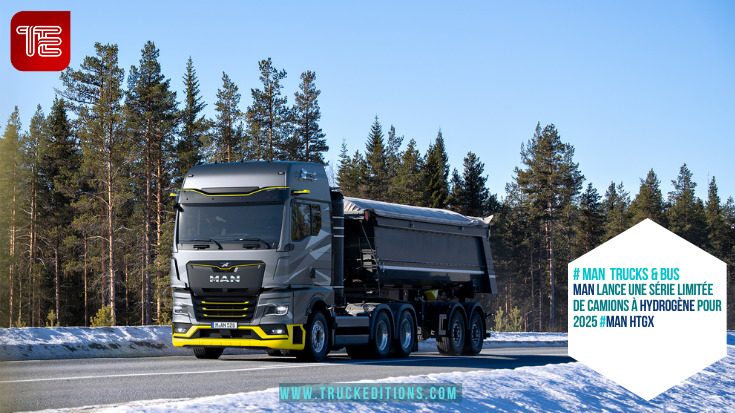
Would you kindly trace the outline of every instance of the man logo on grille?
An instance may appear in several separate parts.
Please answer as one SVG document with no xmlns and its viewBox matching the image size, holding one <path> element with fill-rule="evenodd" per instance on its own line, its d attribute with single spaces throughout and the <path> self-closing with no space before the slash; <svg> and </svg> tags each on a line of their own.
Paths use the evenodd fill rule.
<svg viewBox="0 0 735 413">
<path fill-rule="evenodd" d="M 11 62 L 16 69 L 22 71 L 63 71 L 70 63 L 70 11 L 22 11 L 15 14 L 11 20 Z"/>
</svg>

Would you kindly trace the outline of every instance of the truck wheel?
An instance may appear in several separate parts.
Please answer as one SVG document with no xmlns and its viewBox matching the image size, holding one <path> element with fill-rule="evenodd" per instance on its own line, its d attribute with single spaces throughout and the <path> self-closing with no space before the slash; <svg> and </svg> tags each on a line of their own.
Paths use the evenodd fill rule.
<svg viewBox="0 0 735 413">
<path fill-rule="evenodd" d="M 462 354 L 465 345 L 466 327 L 465 316 L 459 311 L 455 311 L 451 317 L 448 327 L 447 334 L 448 335 L 437 338 L 437 347 L 440 353 L 443 354 L 456 356 Z"/>
<path fill-rule="evenodd" d="M 471 315 L 464 350 L 462 354 L 471 356 L 480 354 L 484 341 L 485 331 L 481 313 L 478 311 L 474 311 Z"/>
<path fill-rule="evenodd" d="M 322 312 L 318 311 L 312 314 L 309 319 L 306 330 L 306 340 L 304 350 L 298 351 L 297 356 L 300 360 L 309 361 L 322 361 L 327 355 L 329 348 L 329 328 L 326 318 Z"/>
<path fill-rule="evenodd" d="M 370 344 L 370 348 L 373 356 L 377 358 L 383 358 L 387 357 L 390 351 L 392 342 L 391 325 L 388 315 L 385 312 L 381 311 L 376 316 L 374 324 L 374 337 Z"/>
<path fill-rule="evenodd" d="M 413 315 L 408 311 L 404 311 L 399 318 L 398 321 L 397 335 L 395 345 L 394 353 L 396 357 L 408 357 L 413 349 L 416 340 L 415 331 L 415 321 Z"/>
<path fill-rule="evenodd" d="M 201 359 L 217 359 L 223 354 L 224 348 L 197 347 L 192 350 L 196 358 Z"/>
</svg>

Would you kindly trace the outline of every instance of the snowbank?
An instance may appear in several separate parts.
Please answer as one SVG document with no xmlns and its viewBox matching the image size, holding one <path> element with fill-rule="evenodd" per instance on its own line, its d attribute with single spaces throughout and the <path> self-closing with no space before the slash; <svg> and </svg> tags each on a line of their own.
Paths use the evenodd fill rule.
<svg viewBox="0 0 735 413">
<path fill-rule="evenodd" d="M 144 326 L 142 327 L 96 327 L 14 328 L 0 329 L 0 361 L 17 360 L 34 360 L 84 358 L 145 357 L 191 355 L 191 349 L 173 347 L 171 339 L 171 328 L 167 326 Z M 492 337 L 485 341 L 484 348 L 510 346 L 567 346 L 566 334 L 548 333 L 492 333 Z M 419 342 L 419 351 L 436 351 L 435 339 Z M 259 352 L 263 350 L 227 349 L 225 354 L 242 354 Z"/>
<path fill-rule="evenodd" d="M 157 412 L 180 411 L 215 412 L 239 411 L 266 412 L 323 413 L 326 409 L 344 412 L 426 412 L 431 411 L 454 412 L 515 412 L 520 411 L 543 412 L 565 412 L 610 411 L 643 412 L 661 411 L 674 412 L 735 412 L 735 332 L 728 332 L 728 356 L 650 401 L 646 401 L 581 364 L 575 362 L 534 367 L 435 374 L 420 376 L 390 378 L 368 382 L 409 383 L 462 383 L 462 402 L 434 404 L 414 403 L 279 403 L 278 388 L 255 392 L 192 399 L 140 401 L 126 404 L 88 407 L 104 411 L 127 412 Z M 532 334 L 526 339 L 515 342 L 529 341 L 542 337 Z"/>
</svg>

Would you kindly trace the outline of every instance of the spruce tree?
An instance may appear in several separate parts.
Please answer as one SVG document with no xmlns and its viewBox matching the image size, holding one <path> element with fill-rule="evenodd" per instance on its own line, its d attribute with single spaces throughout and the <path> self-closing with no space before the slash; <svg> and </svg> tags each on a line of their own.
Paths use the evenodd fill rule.
<svg viewBox="0 0 735 413">
<path fill-rule="evenodd" d="M 605 194 L 603 202 L 603 208 L 605 216 L 605 234 L 602 241 L 606 241 L 618 235 L 630 227 L 630 201 L 629 192 L 625 191 L 623 181 L 616 185 L 612 181 Z"/>
<path fill-rule="evenodd" d="M 725 215 L 721 203 L 715 178 L 714 175 L 709 183 L 708 192 L 708 198 L 705 204 L 705 215 L 707 227 L 708 243 L 708 249 L 713 255 L 722 260 L 726 260 L 727 256 L 727 244 L 728 230 L 725 220 Z"/>
<path fill-rule="evenodd" d="M 586 190 L 581 196 L 580 203 L 580 218 L 577 227 L 577 247 L 582 254 L 589 252 L 600 244 L 604 231 L 604 219 L 601 198 L 597 190 L 593 187 L 592 183 L 588 183 Z"/>
<path fill-rule="evenodd" d="M 288 159 L 310 162 L 324 163 L 323 153 L 329 149 L 326 143 L 325 135 L 319 125 L 321 114 L 318 99 L 321 91 L 316 88 L 315 84 L 316 76 L 314 72 L 307 71 L 301 74 L 301 82 L 299 86 L 299 90 L 295 94 L 295 101 L 293 110 L 294 136 L 297 150 L 294 155 Z"/>
<path fill-rule="evenodd" d="M 386 152 L 383 136 L 382 127 L 377 116 L 376 116 L 367 139 L 365 155 L 365 174 L 366 196 L 370 199 L 382 201 L 387 201 L 389 176 Z"/>
<path fill-rule="evenodd" d="M 449 185 L 448 180 L 449 170 L 448 159 L 441 130 L 439 130 L 436 140 L 428 149 L 424 165 L 425 176 L 424 197 L 424 206 L 435 208 L 446 208 L 449 194 Z"/>
<path fill-rule="evenodd" d="M 391 182 L 389 193 L 389 198 L 394 202 L 402 204 L 418 206 L 423 204 L 424 193 L 422 187 L 416 183 L 421 183 L 425 181 L 424 174 L 424 160 L 420 153 L 416 147 L 416 141 L 412 138 L 408 144 L 406 149 L 401 155 L 398 165 L 395 170 L 395 175 Z"/>
<path fill-rule="evenodd" d="M 665 213 L 665 207 L 660 187 L 660 182 L 652 168 L 648 173 L 645 180 L 641 179 L 640 189 L 630 206 L 632 217 L 631 224 L 634 225 L 647 218 L 652 220 L 660 225 L 666 226 Z"/>
<path fill-rule="evenodd" d="M 262 89 L 251 89 L 252 105 L 247 108 L 247 131 L 254 134 L 249 137 L 255 159 L 268 161 L 281 160 L 293 155 L 298 151 L 294 148 L 297 143 L 291 134 L 291 112 L 287 105 L 287 98 L 281 95 L 281 81 L 286 78 L 287 74 L 285 70 L 277 70 L 272 64 L 271 58 L 259 61 L 260 78 Z"/>
<path fill-rule="evenodd" d="M 209 127 L 209 122 L 202 113 L 206 106 L 200 95 L 199 82 L 191 56 L 186 63 L 186 72 L 183 77 L 184 89 L 183 109 L 179 112 L 180 126 L 180 131 L 175 150 L 175 158 L 173 164 L 174 183 L 179 186 L 182 182 L 184 174 L 193 166 L 197 164 L 202 160 L 203 150 L 203 139 Z"/>
<path fill-rule="evenodd" d="M 669 230 L 700 247 L 705 247 L 707 239 L 706 234 L 706 222 L 704 214 L 704 205 L 700 199 L 695 196 L 696 183 L 692 179 L 692 173 L 684 163 L 676 180 L 671 180 L 675 190 L 669 192 L 669 202 L 670 206 L 667 211 L 667 215 L 669 226 Z"/>
<path fill-rule="evenodd" d="M 450 201 L 451 209 L 465 215 L 477 217 L 483 217 L 488 214 L 489 210 L 490 194 L 486 186 L 487 176 L 483 176 L 484 172 L 484 165 L 473 152 L 469 152 L 464 159 L 463 172 L 461 178 L 455 168 L 452 178 L 452 192 L 450 196 Z"/>
<path fill-rule="evenodd" d="M 232 162 L 238 160 L 242 150 L 242 137 L 238 135 L 238 125 L 242 118 L 243 114 L 239 108 L 239 104 L 241 96 L 236 85 L 224 71 L 222 78 L 223 85 L 221 89 L 218 89 L 217 95 L 217 102 L 215 103 L 216 117 L 214 124 L 214 134 L 208 139 L 209 144 L 208 152 L 209 162 Z"/>
</svg>

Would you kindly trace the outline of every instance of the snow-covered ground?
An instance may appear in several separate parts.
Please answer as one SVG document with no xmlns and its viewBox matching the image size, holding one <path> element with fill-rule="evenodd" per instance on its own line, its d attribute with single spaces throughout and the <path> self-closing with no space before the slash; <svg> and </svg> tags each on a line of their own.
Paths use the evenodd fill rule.
<svg viewBox="0 0 735 413">
<path fill-rule="evenodd" d="M 17 360 L 38 360 L 72 358 L 129 357 L 142 357 L 191 355 L 191 349 L 173 347 L 171 339 L 171 328 L 167 326 L 145 326 L 143 327 L 100 327 L 96 328 L 74 327 L 40 328 L 20 328 L 0 329 L 0 361 Z M 492 337 L 485 342 L 485 348 L 506 346 L 510 344 L 521 346 L 566 346 L 567 342 L 566 334 L 547 333 L 492 333 Z M 420 343 L 419 351 L 436 351 L 435 340 L 428 340 Z M 264 351 L 241 349 L 227 349 L 225 354 L 243 354 Z"/>
<path fill-rule="evenodd" d="M 728 356 L 648 402 L 642 399 L 581 364 L 576 362 L 533 367 L 424 375 L 407 377 L 394 377 L 377 381 L 384 383 L 462 383 L 462 403 L 280 403 L 278 388 L 255 392 L 192 399 L 143 401 L 118 405 L 96 406 L 71 410 L 137 412 L 196 411 L 203 412 L 243 411 L 320 412 L 328 409 L 350 412 L 420 412 L 441 411 L 454 412 L 579 411 L 639 411 L 646 412 L 669 411 L 714 411 L 735 412 L 735 332 L 728 332 Z M 57 358 L 61 353 L 71 357 L 109 357 L 113 351 L 127 357 L 180 354 L 182 350 L 170 347 L 170 329 L 164 327 L 127 327 L 129 328 L 73 329 L 0 329 L 0 359 Z M 485 347 L 533 346 L 566 345 L 566 335 L 538 333 L 498 333 L 485 342 Z M 433 343 L 423 343 L 421 350 L 433 350 Z M 190 354 L 188 349 L 182 354 Z"/>
</svg>

